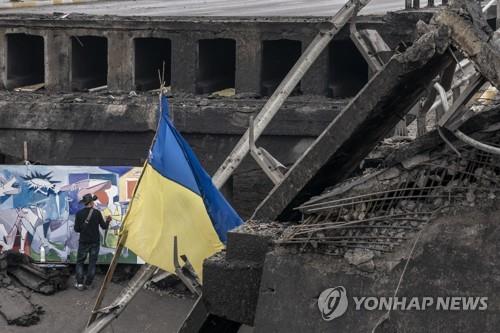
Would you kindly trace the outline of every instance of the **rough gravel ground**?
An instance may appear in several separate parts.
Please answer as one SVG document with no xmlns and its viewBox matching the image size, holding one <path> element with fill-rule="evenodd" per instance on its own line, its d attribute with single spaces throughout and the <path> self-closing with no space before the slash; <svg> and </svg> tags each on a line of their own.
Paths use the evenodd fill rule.
<svg viewBox="0 0 500 333">
<path fill-rule="evenodd" d="M 102 281 L 103 276 L 96 276 L 95 288 L 82 292 L 75 290 L 72 286 L 74 279 L 70 277 L 69 284 L 71 285 L 68 289 L 49 296 L 33 293 L 31 297 L 32 302 L 43 306 L 45 313 L 41 315 L 39 324 L 28 327 L 8 326 L 4 319 L 0 316 L 0 333 L 43 333 L 47 332 L 66 333 L 81 332 L 85 325 Z M 165 333 L 176 332 L 195 300 L 188 298 L 178 298 L 168 295 L 161 296 L 157 293 L 142 289 L 118 319 L 113 322 L 104 332 L 113 332 L 117 333 L 124 332 L 130 333 L 141 332 L 160 332 Z M 111 283 L 105 304 L 109 304 L 110 300 L 120 292 L 124 284 Z"/>
</svg>

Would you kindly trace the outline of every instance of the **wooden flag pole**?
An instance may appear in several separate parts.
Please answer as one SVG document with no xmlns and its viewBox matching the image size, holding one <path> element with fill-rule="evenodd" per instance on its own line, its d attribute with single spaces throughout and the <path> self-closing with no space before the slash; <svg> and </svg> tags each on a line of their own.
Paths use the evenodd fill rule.
<svg viewBox="0 0 500 333">
<path fill-rule="evenodd" d="M 132 206 L 135 195 L 138 188 L 144 172 L 147 163 L 147 159 L 144 164 L 143 169 L 137 183 L 131 200 L 128 208 L 127 213 L 124 218 L 121 226 L 120 235 L 117 243 L 117 247 L 111 263 L 109 267 L 102 285 L 91 313 L 86 327 L 88 327 L 96 320 L 98 312 L 103 300 L 108 286 L 111 281 L 113 275 L 116 268 L 117 264 L 125 243 L 127 237 L 127 233 L 124 226 L 128 212 Z M 162 100 L 164 84 L 163 85 L 163 81 L 160 85 L 159 103 L 160 113 L 160 118 L 163 112 L 162 105 Z M 158 132 L 158 127 L 156 132 L 149 149 L 148 152 L 152 149 L 153 145 L 156 140 L 156 136 Z M 158 120 L 158 126 L 160 122 Z"/>
<path fill-rule="evenodd" d="M 116 250 L 113 257 L 104 279 L 104 281 L 100 289 L 95 303 L 90 315 L 89 319 L 87 323 L 87 327 L 94 322 L 97 317 L 98 311 L 101 305 L 105 295 L 105 293 L 115 271 L 120 256 L 124 246 L 123 245 L 125 241 L 127 236 L 127 232 L 125 231 L 120 234 L 117 244 Z"/>
</svg>

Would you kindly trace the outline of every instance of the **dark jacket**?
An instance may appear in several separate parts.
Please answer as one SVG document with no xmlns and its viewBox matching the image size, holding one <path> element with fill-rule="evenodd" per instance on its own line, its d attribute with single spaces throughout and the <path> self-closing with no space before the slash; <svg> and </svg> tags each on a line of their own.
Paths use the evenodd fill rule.
<svg viewBox="0 0 500 333">
<path fill-rule="evenodd" d="M 83 243 L 100 243 L 99 225 L 104 229 L 108 229 L 108 224 L 104 220 L 100 211 L 94 208 L 92 214 L 86 223 L 90 208 L 86 207 L 76 213 L 75 222 L 74 228 L 75 232 L 80 233 L 80 237 L 79 241 Z"/>
</svg>

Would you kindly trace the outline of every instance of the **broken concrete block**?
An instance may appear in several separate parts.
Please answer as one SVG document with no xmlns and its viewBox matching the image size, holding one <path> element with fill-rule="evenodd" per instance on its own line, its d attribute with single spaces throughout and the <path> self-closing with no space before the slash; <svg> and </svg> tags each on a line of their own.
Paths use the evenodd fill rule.
<svg viewBox="0 0 500 333">
<path fill-rule="evenodd" d="M 374 252 L 368 249 L 356 248 L 357 249 L 347 251 L 344 256 L 348 263 L 352 265 L 357 266 L 370 261 L 374 258 Z"/>
<path fill-rule="evenodd" d="M 493 33 L 482 14 L 479 2 L 463 0 L 453 0 L 450 5 L 441 11 L 433 18 L 431 22 L 439 26 L 449 29 L 451 38 L 455 46 L 465 54 L 476 66 L 480 73 L 498 89 L 500 86 L 500 50 L 496 43 L 496 39 L 492 38 Z"/>
<path fill-rule="evenodd" d="M 40 308 L 32 304 L 20 290 L 15 290 L 18 288 L 0 288 L 0 313 L 5 319 L 9 325 L 28 326 L 35 324 L 39 321 Z"/>
<path fill-rule="evenodd" d="M 408 170 L 413 168 L 416 166 L 421 165 L 421 164 L 430 160 L 430 157 L 429 153 L 424 153 L 414 156 L 413 156 L 401 162 L 402 166 L 406 169 Z"/>
</svg>

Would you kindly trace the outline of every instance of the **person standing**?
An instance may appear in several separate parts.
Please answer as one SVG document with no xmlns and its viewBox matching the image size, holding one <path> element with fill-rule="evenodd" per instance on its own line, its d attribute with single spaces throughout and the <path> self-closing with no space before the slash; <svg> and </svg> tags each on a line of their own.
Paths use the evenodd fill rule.
<svg viewBox="0 0 500 333">
<path fill-rule="evenodd" d="M 75 288 L 82 290 L 91 285 L 95 275 L 96 269 L 96 265 L 100 248 L 100 237 L 99 226 L 106 230 L 108 227 L 111 220 L 111 216 L 107 216 L 105 221 L 100 211 L 94 207 L 94 201 L 98 199 L 95 195 L 85 194 L 80 201 L 85 207 L 76 213 L 74 228 L 75 232 L 80 233 L 79 244 L 77 253 L 76 274 L 76 281 Z M 84 280 L 84 265 L 87 255 L 89 256 L 89 262 L 86 276 Z"/>
</svg>

